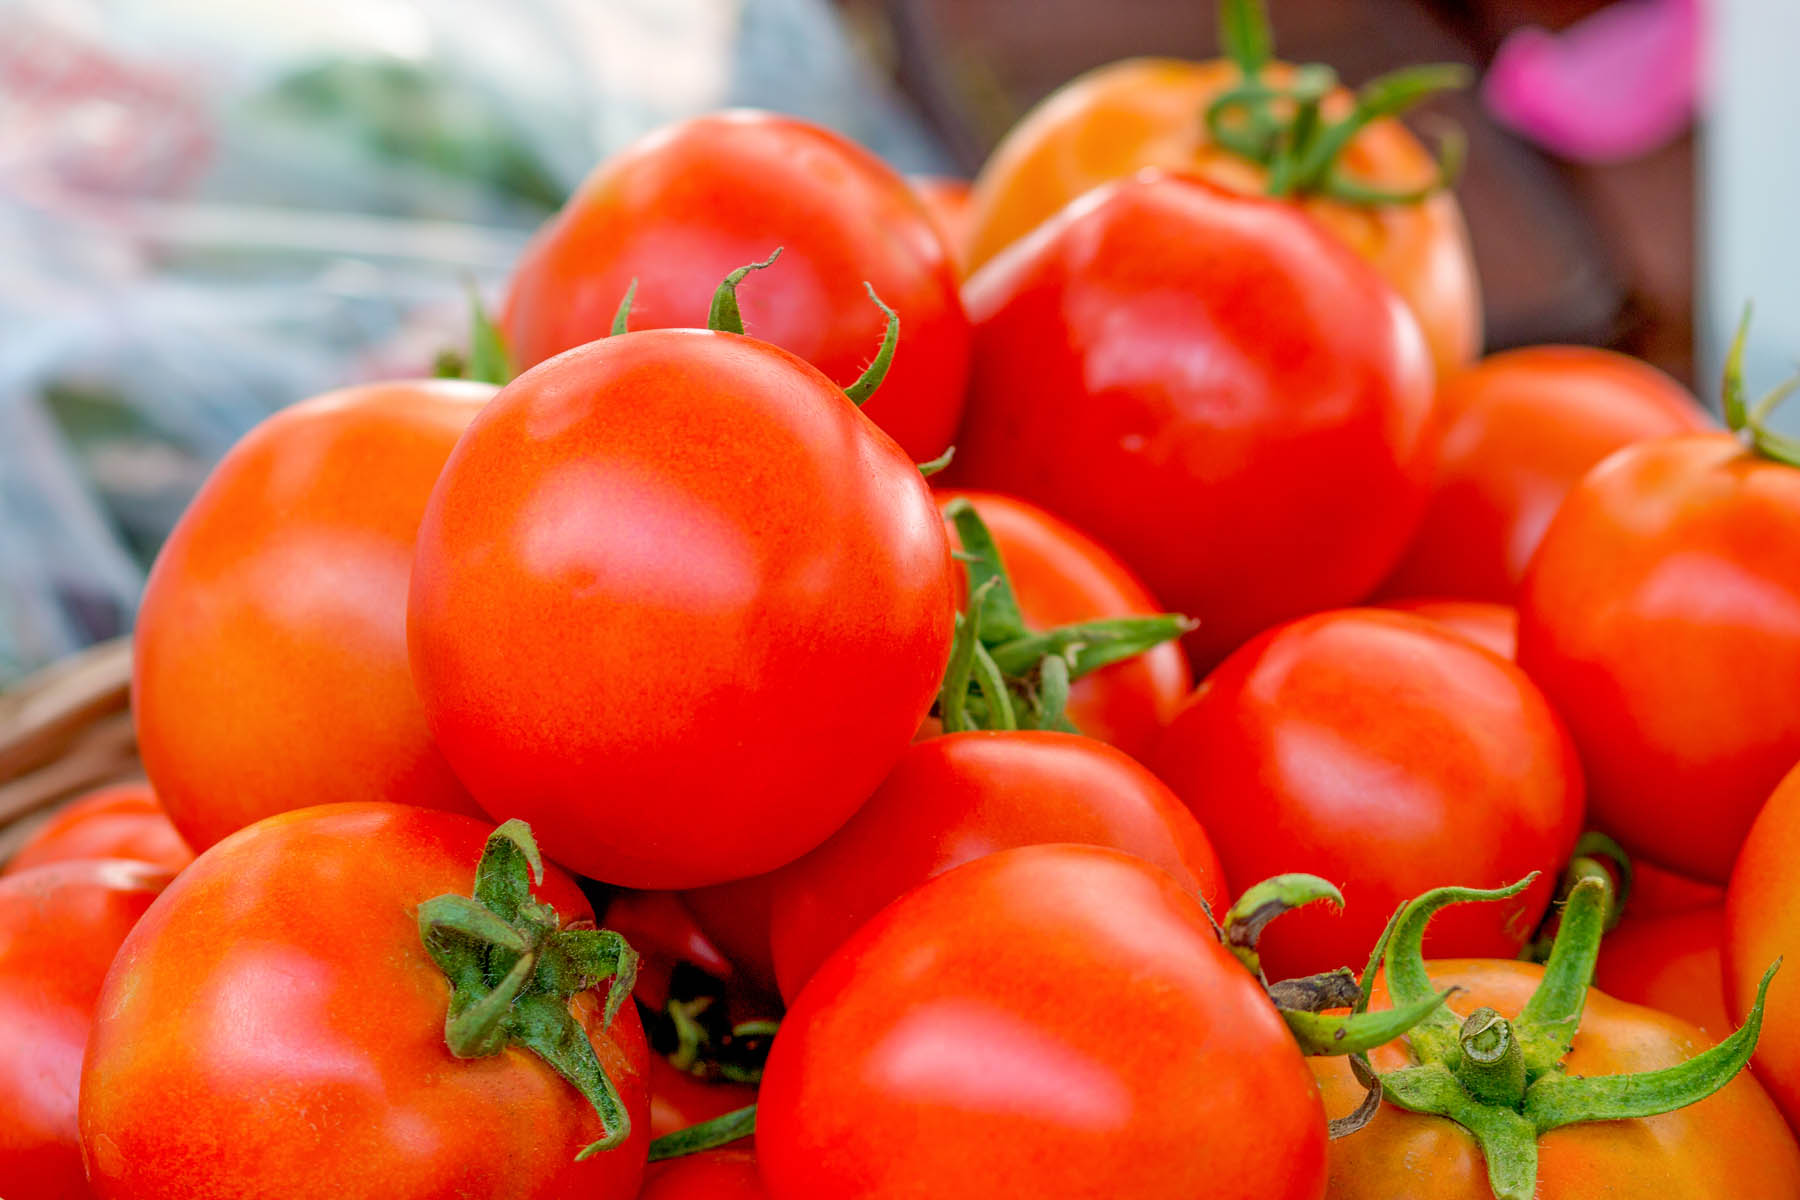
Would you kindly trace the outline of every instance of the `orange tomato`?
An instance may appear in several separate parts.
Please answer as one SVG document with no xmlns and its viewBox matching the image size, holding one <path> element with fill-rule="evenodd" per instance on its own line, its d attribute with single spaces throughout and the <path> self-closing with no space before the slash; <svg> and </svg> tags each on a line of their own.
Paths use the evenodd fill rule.
<svg viewBox="0 0 1800 1200">
<path fill-rule="evenodd" d="M 1728 1036 L 1735 1027 L 1726 1010 L 1721 955 L 1725 924 L 1723 906 L 1649 916 L 1634 916 L 1628 905 L 1628 916 L 1603 940 L 1595 971 L 1595 985 L 1614 997 L 1683 1018 L 1717 1040 Z"/>
<path fill-rule="evenodd" d="M 1795 1126 L 1800 1129 L 1800 968 L 1800 906 L 1793 900 L 1800 883 L 1800 767 L 1786 777 L 1762 809 L 1738 857 L 1727 894 L 1724 954 L 1727 1011 L 1735 1018 L 1749 1012 L 1763 968 L 1778 956 L 1785 956 L 1786 966 L 1775 978 L 1767 993 L 1763 1031 L 1754 1058 L 1755 1071 Z"/>
<path fill-rule="evenodd" d="M 0 871 L 0 875 L 9 875 L 51 862 L 112 858 L 148 863 L 175 874 L 195 858 L 147 784 L 129 783 L 97 790 L 66 806 L 40 828 Z"/>
<path fill-rule="evenodd" d="M 1027 114 L 999 145 L 975 182 L 966 267 L 972 272 L 1084 192 L 1150 166 L 1192 172 L 1233 190 L 1263 194 L 1268 172 L 1213 142 L 1202 116 L 1210 104 L 1242 79 L 1238 65 L 1223 59 L 1199 63 L 1167 58 L 1140 58 L 1099 67 L 1069 82 Z M 1366 259 L 1402 296 L 1420 322 L 1440 374 L 1462 366 L 1479 354 L 1482 338 L 1481 303 L 1471 248 L 1458 203 L 1449 190 L 1438 190 L 1417 203 L 1362 205 L 1319 196 L 1297 201 L 1308 214 Z M 1382 119 L 1368 125 L 1350 141 L 1339 161 L 1351 178 L 1391 189 L 1428 185 L 1437 169 L 1427 150 L 1398 120 Z M 1323 105 L 1326 118 L 1342 118 L 1351 108 L 1351 95 L 1339 89 Z M 1279 86 L 1292 81 L 1294 68 L 1278 62 L 1265 68 L 1264 79 Z"/>
</svg>

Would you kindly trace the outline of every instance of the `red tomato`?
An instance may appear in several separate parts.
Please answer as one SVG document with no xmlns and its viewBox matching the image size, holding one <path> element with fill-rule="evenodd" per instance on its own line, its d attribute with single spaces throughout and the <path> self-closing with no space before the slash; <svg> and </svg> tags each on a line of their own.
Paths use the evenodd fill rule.
<svg viewBox="0 0 1800 1200">
<path fill-rule="evenodd" d="M 1800 883 L 1800 767 L 1786 776 L 1760 813 L 1737 860 L 1727 894 L 1723 960 L 1727 1011 L 1740 1021 L 1753 1004 L 1762 970 L 1779 956 L 1789 965 L 1777 974 L 1766 995 L 1764 1025 L 1753 1062 L 1757 1074 L 1794 1126 L 1800 1129 L 1800 972 L 1791 969 L 1800 959 L 1800 907 L 1793 900 Z"/>
<path fill-rule="evenodd" d="M 959 276 L 966 275 L 966 249 L 972 229 L 972 194 L 970 182 L 962 179 L 933 176 L 912 176 L 907 180 L 942 236 Z"/>
<path fill-rule="evenodd" d="M 1499 887 L 1534 871 L 1543 873 L 1532 887 L 1506 903 L 1455 906 L 1433 920 L 1426 945 L 1432 953 L 1511 956 L 1536 928 L 1582 827 L 1583 781 L 1567 733 L 1543 697 L 1518 668 L 1424 618 L 1370 608 L 1319 614 L 1270 631 L 1239 650 L 1204 682 L 1164 736 L 1157 769 L 1202 821 L 1231 879 L 1255 880 L 1286 872 L 1316 873 L 1340 886 L 1346 903 L 1341 913 L 1314 908 L 1291 914 L 1268 929 L 1259 948 L 1270 979 L 1363 964 L 1397 906 L 1436 886 Z"/>
<path fill-rule="evenodd" d="M 652 1165 L 647 1174 L 645 1187 L 638 1200 L 767 1200 L 768 1194 L 762 1185 L 754 1150 L 734 1145 L 708 1152 Z"/>
<path fill-rule="evenodd" d="M 529 820 L 547 855 L 605 882 L 644 888 L 698 887 L 767 871 L 808 851 L 844 822 L 893 765 L 930 706 L 947 658 L 953 621 L 952 560 L 931 496 L 915 465 L 822 375 L 778 347 L 734 334 L 687 330 L 631 333 L 584 346 L 519 376 L 490 404 L 453 453 L 420 528 L 409 621 L 414 673 L 433 729 L 469 789 L 492 815 Z"/>
<path fill-rule="evenodd" d="M 757 1101 L 756 1089 L 749 1085 L 702 1080 L 673 1066 L 660 1054 L 651 1054 L 649 1071 L 651 1136 L 661 1137 L 745 1108 Z"/>
<path fill-rule="evenodd" d="M 678 895 L 666 892 L 640 892 L 621 891 L 608 903 L 604 915 L 604 927 L 620 933 L 641 956 L 634 995 L 648 1007 L 660 1010 L 668 1003 L 670 975 L 678 963 L 687 962 L 724 981 L 733 974 L 732 966 L 704 934 Z"/>
<path fill-rule="evenodd" d="M 1429 481 L 1432 370 L 1416 323 L 1390 288 L 1359 258 L 1288 204 L 1235 195 L 1190 178 L 1147 176 L 1096 190 L 973 275 L 965 292 L 977 335 L 970 401 L 951 471 L 958 482 L 1022 496 L 1052 510 L 1118 553 L 1164 603 L 1201 621 L 1187 645 L 1197 665 L 1209 665 L 1246 638 L 1280 620 L 1362 597 L 1389 571 L 1416 527 Z"/>
<path fill-rule="evenodd" d="M 1656 368 L 1621 354 L 1580 346 L 1541 346 L 1500 353 L 1445 381 L 1438 392 L 1443 428 L 1436 483 L 1418 536 L 1384 587 L 1386 594 L 1433 594 L 1512 602 L 1531 556 L 1562 499 L 1590 468 L 1618 448 L 1644 439 L 1710 429 L 1712 424 L 1691 393 Z"/>
<path fill-rule="evenodd" d="M 771 929 L 775 965 L 783 996 L 791 1002 L 830 954 L 889 902 L 921 883 L 963 863 L 1011 847 L 1050 843 L 1077 843 L 1116 847 L 1162 867 L 1222 916 L 1230 901 L 1219 861 L 1204 832 L 1168 787 L 1133 759 L 1093 739 L 1055 732 L 961 732 L 916 743 L 853 819 L 819 849 L 774 875 Z"/>
<path fill-rule="evenodd" d="M 64 807 L 38 830 L 0 871 L 0 875 L 8 875 L 53 862 L 86 859 L 116 858 L 142 862 L 176 873 L 186 866 L 194 856 L 147 785 L 132 783 L 99 789 Z"/>
<path fill-rule="evenodd" d="M 630 284 L 638 282 L 630 317 L 633 330 L 703 325 L 714 289 L 726 273 L 782 249 L 781 257 L 740 301 L 748 333 L 791 350 L 843 387 L 857 379 L 882 339 L 885 320 L 865 292 L 865 281 L 900 315 L 900 349 L 889 377 L 865 411 L 917 461 L 941 454 L 956 428 L 967 378 L 970 334 L 953 263 L 932 219 L 904 179 L 871 154 L 827 130 L 790 117 L 742 110 L 687 120 L 646 137 L 600 166 L 528 248 L 513 277 L 500 322 L 522 367 L 605 335 Z"/>
<path fill-rule="evenodd" d="M 943 491 L 938 493 L 940 512 L 958 498 L 968 499 L 987 526 L 1004 561 L 1022 617 L 1034 630 L 1111 617 L 1156 615 L 1165 611 L 1139 580 L 1107 550 L 1045 510 L 1024 501 L 995 493 Z M 1151 753 L 1162 728 L 1192 688 L 1192 677 L 1178 645 L 1167 643 L 1074 682 L 1066 714 L 1080 731 L 1141 758 Z M 945 522 L 952 543 L 961 548 L 954 526 Z"/>
<path fill-rule="evenodd" d="M 698 924 L 719 948 L 727 960 L 748 982 L 769 993 L 776 992 L 776 979 L 769 938 L 772 891 L 771 875 L 765 874 L 710 887 L 690 890 L 682 894 L 682 900 Z"/>
<path fill-rule="evenodd" d="M 1205 1196 L 1212 1200 L 1318 1200 L 1323 1196 L 1326 1133 L 1317 1093 L 1297 1046 L 1256 980 L 1223 948 L 1191 892 L 1159 868 L 1116 850 L 1058 844 L 1001 851 L 949 871 L 888 906 L 837 951 L 810 982 L 775 1038 L 759 1101 L 757 1147 L 772 1200 L 973 1200 L 1000 1195 L 1098 1200 Z"/>
<path fill-rule="evenodd" d="M 1716 1040 L 1729 1036 L 1737 1026 L 1726 1013 L 1721 955 L 1725 926 L 1724 908 L 1713 908 L 1643 918 L 1629 914 L 1603 941 L 1595 973 L 1595 985 L 1616 998 L 1683 1018 Z"/>
<path fill-rule="evenodd" d="M 592 990 L 577 993 L 567 1007 L 623 1098 L 632 1128 L 626 1143 L 578 1162 L 575 1155 L 606 1132 L 593 1107 L 545 1061 L 515 1044 L 490 1057 L 456 1059 L 445 1044 L 450 983 L 422 944 L 417 908 L 438 895 L 469 893 L 488 830 L 462 815 L 374 803 L 319 808 L 268 818 L 207 852 L 182 874 L 126 940 L 101 995 L 82 1079 L 80 1121 L 85 1160 L 99 1200 L 186 1200 L 198 1196 L 277 1200 L 354 1196 L 501 1196 L 551 1200 L 623 1200 L 636 1194 L 649 1141 L 648 1053 L 636 1012 L 629 1003 L 604 1026 L 601 997 Z M 534 893 L 569 925 L 593 916 L 573 880 L 551 867 Z"/>
<path fill-rule="evenodd" d="M 133 702 L 140 753 L 155 791 L 186 840 L 198 850 L 269 814 L 322 803 L 378 799 L 473 813 L 475 808 L 432 742 L 407 665 L 404 604 L 416 530 L 433 485 L 452 447 L 494 389 L 477 383 L 431 381 L 371 385 L 330 393 L 279 412 L 248 433 L 219 463 L 161 550 L 148 582 L 136 625 Z"/>
<path fill-rule="evenodd" d="M 0 879 L 0 1175 L 8 1200 L 84 1200 L 88 1195 L 77 1133 L 77 1092 L 84 1049 L 101 985 L 118 947 L 170 877 L 149 864 L 116 860 L 59 861 Z"/>
<path fill-rule="evenodd" d="M 1725 900 L 1725 890 L 1717 885 L 1694 880 L 1659 867 L 1643 860 L 1634 860 L 1632 882 L 1626 910 L 1630 916 L 1660 916 L 1722 906 Z"/>
<path fill-rule="evenodd" d="M 1800 753 L 1800 470 L 1762 458 L 1728 435 L 1694 435 L 1640 443 L 1611 456 L 1576 485 L 1553 521 L 1528 571 L 1520 601 L 1520 661 L 1568 721 L 1587 772 L 1595 822 L 1634 853 L 1698 878 L 1722 883 L 1759 807 Z"/>
<path fill-rule="evenodd" d="M 1409 598 L 1381 602 L 1380 607 L 1396 611 L 1408 612 L 1437 622 L 1503 658 L 1516 659 L 1518 618 L 1517 610 L 1507 605 L 1481 601 L 1431 598 Z"/>
</svg>

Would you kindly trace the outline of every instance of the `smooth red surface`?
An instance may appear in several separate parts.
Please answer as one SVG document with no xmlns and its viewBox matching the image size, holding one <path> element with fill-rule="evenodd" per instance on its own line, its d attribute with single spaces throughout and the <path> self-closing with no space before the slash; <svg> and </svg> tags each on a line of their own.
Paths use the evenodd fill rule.
<svg viewBox="0 0 1800 1200">
<path fill-rule="evenodd" d="M 1396 611 L 1407 612 L 1433 620 L 1507 660 L 1516 660 L 1518 617 L 1517 610 L 1509 605 L 1481 601 L 1435 598 L 1406 598 L 1383 601 L 1380 607 Z"/>
<path fill-rule="evenodd" d="M 752 1086 L 722 1082 L 707 1082 L 674 1067 L 661 1055 L 652 1053 L 649 1066 L 651 1136 L 661 1137 L 741 1109 L 756 1102 L 756 1089 Z M 654 1166 L 647 1178 L 656 1174 Z"/>
<path fill-rule="evenodd" d="M 662 1010 L 668 1002 L 671 973 L 678 963 L 686 962 L 724 980 L 733 975 L 733 967 L 700 928 L 689 910 L 676 893 L 621 890 L 609 900 L 602 919 L 603 927 L 621 934 L 641 957 L 633 995 L 653 1010 Z"/>
<path fill-rule="evenodd" d="M 1388 573 L 1417 526 L 1430 482 L 1432 371 L 1417 324 L 1391 289 L 1364 262 L 1290 205 L 1230 193 L 1196 180 L 1148 175 L 1090 193 L 978 271 L 964 289 L 977 340 L 969 403 L 950 474 L 955 484 L 1015 494 L 1048 508 L 1116 552 L 1164 604 L 1201 622 L 1185 645 L 1202 670 L 1242 641 L 1278 621 L 1362 598 Z"/>
<path fill-rule="evenodd" d="M 780 261 L 745 280 L 738 294 L 747 333 L 794 351 L 842 387 L 856 380 L 881 344 L 886 319 L 867 295 L 865 281 L 899 315 L 902 330 L 893 368 L 865 411 L 918 462 L 934 458 L 949 444 L 959 416 L 967 375 L 970 335 L 950 254 L 934 222 L 905 179 L 868 152 L 828 130 L 783 115 L 741 110 L 698 117 L 652 133 L 602 164 L 531 243 L 515 271 L 500 322 L 522 367 L 607 334 L 626 289 L 636 280 L 631 329 L 704 327 L 714 291 L 726 273 L 782 250 Z"/>
<path fill-rule="evenodd" d="M 147 785 L 125 784 L 97 790 L 64 807 L 35 833 L 6 864 L 0 875 L 10 875 L 52 862 L 113 858 L 144 862 L 174 873 L 185 867 L 194 856 Z"/>
<path fill-rule="evenodd" d="M 1038 505 L 997 493 L 968 491 L 939 491 L 940 510 L 959 497 L 969 500 L 988 527 L 1009 574 L 1019 608 L 1027 624 L 1037 630 L 1101 618 L 1158 614 L 1166 611 L 1135 576 L 1111 552 Z M 1074 682 L 1066 714 L 1080 731 L 1142 759 L 1153 750 L 1158 736 L 1192 687 L 1192 677 L 1178 644 L 1170 642 Z M 945 525 L 954 546 L 962 547 L 952 524 Z"/>
<path fill-rule="evenodd" d="M 7 1200 L 86 1200 L 88 1195 L 77 1132 L 77 1090 L 94 1007 L 106 972 L 125 937 L 164 886 L 170 875 L 145 863 L 116 860 L 56 861 L 0 879 L 0 1182 Z"/>
<path fill-rule="evenodd" d="M 734 1145 L 688 1157 L 652 1165 L 646 1175 L 646 1184 L 638 1200 L 767 1200 L 768 1193 L 763 1189 L 754 1150 Z"/>
<path fill-rule="evenodd" d="M 693 888 L 769 871 L 814 847 L 845 821 L 897 760 L 930 706 L 947 658 L 953 617 L 952 559 L 933 500 L 914 463 L 817 371 L 778 347 L 736 335 L 687 330 L 631 333 L 576 349 L 521 375 L 491 403 L 453 453 L 421 525 L 409 616 L 412 667 L 434 733 L 475 797 L 494 818 L 525 817 L 549 856 L 601 881 L 642 888 Z"/>
<path fill-rule="evenodd" d="M 774 875 L 771 925 L 775 967 L 783 996 L 792 1002 L 825 959 L 884 906 L 921 883 L 963 863 L 1008 848 L 1048 843 L 1078 843 L 1119 848 L 1165 869 L 1185 888 L 1223 913 L 1230 901 L 1220 862 L 1204 831 L 1176 796 L 1147 769 L 1115 749 L 1088 738 L 1051 731 L 959 732 L 915 744 L 852 820 L 820 848 Z"/>
<path fill-rule="evenodd" d="M 682 893 L 682 900 L 700 927 L 718 947 L 733 968 L 748 982 L 770 993 L 776 990 L 776 979 L 769 939 L 772 881 L 769 873 L 706 888 L 694 889 Z"/>
<path fill-rule="evenodd" d="M 463 816 L 388 804 L 329 806 L 270 818 L 218 845 L 182 874 L 127 938 L 102 993 L 82 1080 L 80 1120 L 84 1153 L 99 1200 L 339 1200 L 344 1196 L 497 1197 L 536 1200 L 624 1200 L 636 1194 L 649 1141 L 648 1053 L 635 1008 L 626 1004 L 609 1029 L 600 1026 L 603 995 L 583 992 L 570 1005 L 624 1099 L 633 1130 L 625 1145 L 578 1163 L 574 1156 L 604 1131 L 588 1102 L 539 1057 L 513 1046 L 492 1057 L 457 1060 L 443 1042 L 450 984 L 420 943 L 416 907 L 441 893 L 468 894 L 490 826 Z M 571 878 L 551 867 L 534 893 L 569 922 L 593 917 Z"/>
<path fill-rule="evenodd" d="M 935 176 L 909 176 L 908 182 L 938 229 L 957 268 L 959 276 L 965 274 L 966 249 L 972 229 L 973 210 L 971 185 L 967 180 Z"/>
<path fill-rule="evenodd" d="M 1537 1200 L 1707 1200 L 1800 1195 L 1800 1147 L 1756 1079 L 1745 1070 L 1713 1096 L 1686 1108 L 1648 1118 L 1564 1126 L 1540 1136 Z M 1330 1143 L 1331 1199 L 1340 1200 L 1492 1200 L 1485 1163 L 1470 1134 L 1444 1118 L 1410 1113 L 1384 1102 L 1373 1121 L 1357 1133 Z M 1590 990 L 1565 1068 L 1573 1076 L 1637 1073 L 1678 1065 L 1714 1044 L 1711 1038 L 1681 1019 Z M 1485 1005 L 1510 1018 L 1518 1015 L 1542 977 L 1542 967 L 1513 961 L 1449 960 L 1426 964 L 1436 987 L 1456 986 L 1446 1005 L 1462 1017 Z M 1326 1110 L 1334 1117 L 1349 1114 L 1365 1094 L 1344 1058 L 1308 1059 L 1321 1082 Z M 1375 1050 L 1370 1057 L 1377 1071 L 1409 1066 L 1402 1041 Z M 1374 1008 L 1389 1007 L 1384 980 L 1378 983 Z"/>
<path fill-rule="evenodd" d="M 1643 442 L 1609 457 L 1570 492 L 1530 566 L 1520 598 L 1520 661 L 1567 720 L 1586 767 L 1593 821 L 1635 853 L 1696 878 L 1722 883 L 1759 808 L 1800 754 L 1800 516 L 1800 470 L 1763 459 L 1727 435 L 1694 435 Z"/>
<path fill-rule="evenodd" d="M 1423 523 L 1408 552 L 1382 589 L 1388 595 L 1429 594 L 1512 602 L 1530 558 L 1566 493 L 1599 461 L 1625 445 L 1649 438 L 1708 430 L 1714 424 L 1687 390 L 1653 366 L 1614 352 L 1581 346 L 1541 346 L 1499 353 L 1443 382 L 1437 393 L 1443 426 L 1436 480 Z"/>
<path fill-rule="evenodd" d="M 1596 967 L 1594 984 L 1618 999 L 1680 1017 L 1717 1040 L 1728 1036 L 1737 1027 L 1727 1014 L 1721 958 L 1725 926 L 1723 906 L 1642 918 L 1629 913 L 1617 927 L 1605 935 Z"/>
<path fill-rule="evenodd" d="M 1727 1012 L 1738 1021 L 1750 1010 L 1761 976 L 1778 957 L 1785 961 L 1768 991 L 1763 1029 L 1754 1059 L 1755 1071 L 1795 1127 L 1800 1129 L 1800 969 L 1800 905 L 1795 902 L 1800 890 L 1800 767 L 1785 777 L 1758 817 L 1738 859 L 1727 891 L 1724 966 Z"/>
<path fill-rule="evenodd" d="M 1192 895 L 1164 871 L 1117 850 L 1059 844 L 1001 851 L 938 876 L 887 908 L 830 958 L 790 1011 L 775 1042 L 762 1085 L 756 1143 L 772 1200 L 987 1200 L 1004 1195 L 1075 1200 L 1322 1200 L 1326 1132 L 1317 1091 L 1294 1042 L 1254 978 L 1224 950 Z"/>
<path fill-rule="evenodd" d="M 1165 735 L 1156 768 L 1199 817 L 1231 879 L 1240 886 L 1284 872 L 1316 873 L 1342 888 L 1346 906 L 1340 914 L 1319 905 L 1285 916 L 1266 931 L 1259 948 L 1270 979 L 1362 965 L 1397 907 L 1427 890 L 1448 884 L 1493 889 L 1539 871 L 1538 881 L 1510 902 L 1458 905 L 1433 920 L 1425 943 L 1430 953 L 1512 956 L 1538 924 L 1583 825 L 1582 779 L 1567 733 L 1538 690 L 1514 665 L 1423 618 L 1371 608 L 1319 614 L 1270 631 L 1236 653 L 1204 681 Z"/>
<path fill-rule="evenodd" d="M 1699 881 L 1667 870 L 1645 860 L 1637 859 L 1633 861 L 1633 878 L 1626 911 L 1632 916 L 1659 916 L 1721 906 L 1725 900 L 1725 889 L 1717 884 Z"/>
<path fill-rule="evenodd" d="M 475 813 L 476 809 L 432 741 L 408 668 L 405 637 L 406 597 L 416 532 L 426 501 L 451 448 L 494 389 L 454 380 L 373 384 L 331 393 L 282 410 L 252 430 L 227 453 L 179 521 L 151 571 L 136 625 L 133 706 L 140 751 L 151 784 L 185 839 L 198 850 L 272 813 L 330 802 L 384 800 Z"/>
</svg>

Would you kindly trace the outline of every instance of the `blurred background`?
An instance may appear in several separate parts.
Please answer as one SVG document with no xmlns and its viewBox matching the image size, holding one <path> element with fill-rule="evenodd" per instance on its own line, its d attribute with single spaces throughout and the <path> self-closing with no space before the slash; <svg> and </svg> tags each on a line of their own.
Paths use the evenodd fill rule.
<svg viewBox="0 0 1800 1200">
<path fill-rule="evenodd" d="M 1205 0 L 319 0 L 0 0 L 0 452 L 0 684 L 84 644 L 127 630 L 148 561 L 210 464 L 249 426 L 281 405 L 350 381 L 428 371 L 437 351 L 464 340 L 469 288 L 493 296 L 523 242 L 599 159 L 656 125 L 727 104 L 779 108 L 835 127 L 909 172 L 970 176 L 1014 119 L 1059 84 L 1090 66 L 1135 54 L 1213 55 L 1213 5 Z M 1490 349 L 1549 340 L 1609 345 L 1644 357 L 1712 399 L 1720 348 L 1747 297 L 1758 303 L 1751 384 L 1770 387 L 1800 359 L 1799 94 L 1789 59 L 1800 44 L 1800 0 L 1271 0 L 1281 56 L 1331 62 L 1351 84 L 1407 62 L 1456 60 L 1475 66 L 1481 83 L 1409 119 L 1460 125 L 1470 148 L 1460 191 L 1483 276 Z"/>
</svg>

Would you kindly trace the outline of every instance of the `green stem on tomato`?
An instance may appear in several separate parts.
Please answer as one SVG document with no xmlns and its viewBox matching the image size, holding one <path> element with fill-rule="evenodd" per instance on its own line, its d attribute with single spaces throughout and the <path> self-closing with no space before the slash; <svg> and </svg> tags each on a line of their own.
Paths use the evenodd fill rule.
<svg viewBox="0 0 1800 1200">
<path fill-rule="evenodd" d="M 757 1107 L 753 1104 L 744 1108 L 656 1139 L 650 1145 L 648 1161 L 655 1162 L 681 1157 L 717 1148 L 753 1135 L 755 1131 Z"/>
</svg>

